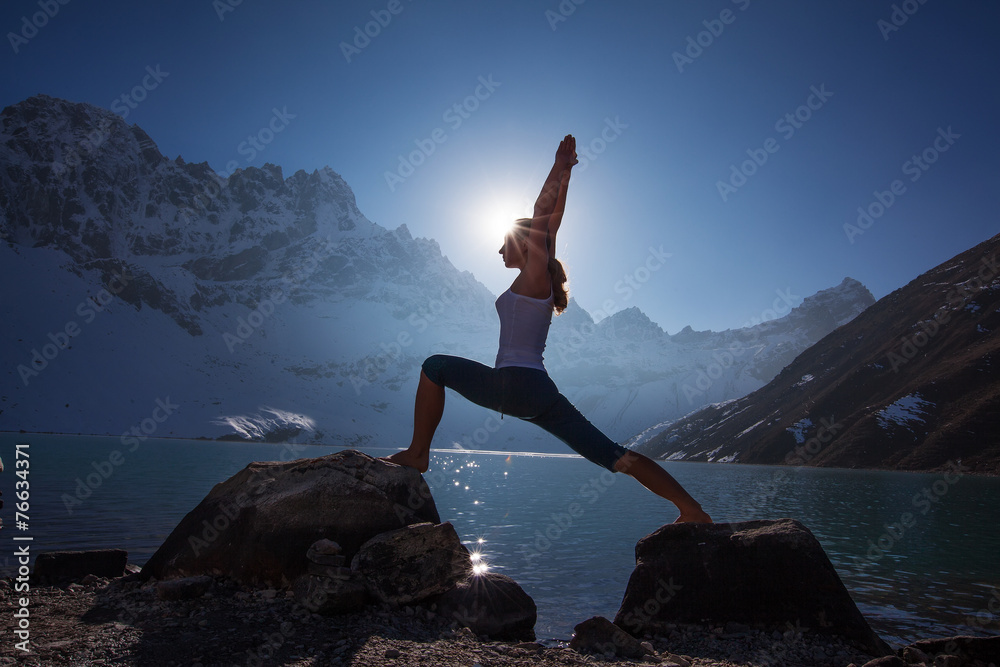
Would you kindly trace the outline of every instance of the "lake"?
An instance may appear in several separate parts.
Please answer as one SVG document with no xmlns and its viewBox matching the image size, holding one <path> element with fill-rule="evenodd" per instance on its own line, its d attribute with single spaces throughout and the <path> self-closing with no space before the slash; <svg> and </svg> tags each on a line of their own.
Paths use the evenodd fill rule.
<svg viewBox="0 0 1000 667">
<path fill-rule="evenodd" d="M 887 641 L 895 646 L 932 636 L 957 634 L 1000 635 L 1000 533 L 997 529 L 1000 479 L 967 475 L 958 467 L 950 473 L 917 473 L 668 462 L 667 468 L 718 522 L 790 517 L 801 521 L 816 535 L 869 623 Z M 540 640 L 569 640 L 574 624 L 596 614 L 614 618 L 634 563 L 634 545 L 640 538 L 677 517 L 674 508 L 624 475 L 612 475 L 578 457 L 446 450 L 433 452 L 427 479 L 442 520 L 451 522 L 470 550 L 479 550 L 491 569 L 512 576 L 534 599 L 538 607 L 537 634 Z M 312 446 L 153 440 L 125 445 L 117 438 L 1 434 L 0 451 L 6 470 L 0 476 L 3 497 L 0 569 L 6 577 L 15 571 L 13 536 L 32 535 L 31 553 L 63 549 L 126 548 L 131 562 L 142 565 L 188 511 L 216 485 L 254 460 L 283 460 L 324 455 L 342 448 Z M 15 525 L 15 443 L 28 443 L 30 492 L 29 528 L 18 532 Z M 570 518 L 567 508 L 578 503 L 584 511 Z M 385 456 L 390 450 L 361 448 L 374 456 Z"/>
</svg>

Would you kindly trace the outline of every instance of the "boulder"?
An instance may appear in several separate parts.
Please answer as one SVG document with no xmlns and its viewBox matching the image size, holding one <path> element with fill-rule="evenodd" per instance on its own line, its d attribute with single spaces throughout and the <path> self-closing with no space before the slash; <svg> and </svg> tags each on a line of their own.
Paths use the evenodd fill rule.
<svg viewBox="0 0 1000 667">
<path fill-rule="evenodd" d="M 469 628 L 478 635 L 486 635 L 492 640 L 535 640 L 534 627 L 537 617 L 537 608 L 532 598 L 511 578 L 503 574 L 487 572 L 470 575 L 436 600 L 435 610 L 441 617 L 458 622 Z"/>
<path fill-rule="evenodd" d="M 33 574 L 36 580 L 42 583 L 54 584 L 66 581 L 77 581 L 89 574 L 101 577 L 112 578 L 123 576 L 127 563 L 127 551 L 123 549 L 102 549 L 100 550 L 43 552 L 39 554 L 35 560 Z"/>
<path fill-rule="evenodd" d="M 641 539 L 636 546 L 636 567 L 629 580 L 615 624 L 635 635 L 662 633 L 670 623 L 682 623 L 724 625 L 730 621 L 765 629 L 784 630 L 788 624 L 845 639 L 873 656 L 891 655 L 891 648 L 874 633 L 858 609 L 818 541 L 804 525 L 790 518 L 726 524 L 672 523 Z"/>
<path fill-rule="evenodd" d="M 381 533 L 362 545 L 352 560 L 351 568 L 362 575 L 370 593 L 379 600 L 394 605 L 402 605 L 420 601 L 449 590 L 470 573 L 472 558 L 450 523 L 435 524 L 423 523 Z"/>
<path fill-rule="evenodd" d="M 585 653 L 609 654 L 630 659 L 640 659 L 652 653 L 643 646 L 640 641 L 604 617 L 596 616 L 580 623 L 574 627 L 574 634 L 569 646 L 578 652 Z"/>
<path fill-rule="evenodd" d="M 418 471 L 377 459 L 352 449 L 322 457 L 284 462 L 254 462 L 226 481 L 216 485 L 194 509 L 185 516 L 143 568 L 140 577 L 162 579 L 200 575 L 226 576 L 249 586 L 285 587 L 307 572 L 307 550 L 320 539 L 335 540 L 349 560 L 365 542 L 380 533 L 417 523 L 441 521 L 427 486 Z"/>
</svg>

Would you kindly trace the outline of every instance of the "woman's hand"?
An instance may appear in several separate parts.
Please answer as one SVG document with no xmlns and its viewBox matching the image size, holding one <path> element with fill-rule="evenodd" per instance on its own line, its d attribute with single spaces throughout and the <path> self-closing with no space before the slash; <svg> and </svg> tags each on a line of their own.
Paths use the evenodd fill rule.
<svg viewBox="0 0 1000 667">
<path fill-rule="evenodd" d="M 578 163 L 576 148 L 576 139 L 571 135 L 567 135 L 561 142 L 557 150 L 555 158 L 556 164 L 565 168 L 570 168 Z"/>
</svg>

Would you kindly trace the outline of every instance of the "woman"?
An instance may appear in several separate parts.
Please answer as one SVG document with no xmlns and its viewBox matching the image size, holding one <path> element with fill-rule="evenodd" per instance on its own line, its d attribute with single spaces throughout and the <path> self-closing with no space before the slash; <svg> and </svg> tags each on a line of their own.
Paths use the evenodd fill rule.
<svg viewBox="0 0 1000 667">
<path fill-rule="evenodd" d="M 711 518 L 671 475 L 649 458 L 615 443 L 590 423 L 558 390 L 543 367 L 542 356 L 553 310 L 560 314 L 567 306 L 566 275 L 561 264 L 554 258 L 556 234 L 561 224 L 572 167 L 577 163 L 574 138 L 568 134 L 557 149 L 555 161 L 535 205 L 533 218 L 517 220 L 499 250 L 507 267 L 520 270 L 509 289 L 497 299 L 496 305 L 501 323 L 499 350 L 494 368 L 467 359 L 445 355 L 432 355 L 423 364 L 416 395 L 413 436 L 409 448 L 387 457 L 389 461 L 427 471 L 431 441 L 443 414 L 446 386 L 477 404 L 537 424 L 566 443 L 585 458 L 612 471 L 627 473 L 653 492 L 674 503 L 680 512 L 677 522 L 711 522 Z"/>
</svg>

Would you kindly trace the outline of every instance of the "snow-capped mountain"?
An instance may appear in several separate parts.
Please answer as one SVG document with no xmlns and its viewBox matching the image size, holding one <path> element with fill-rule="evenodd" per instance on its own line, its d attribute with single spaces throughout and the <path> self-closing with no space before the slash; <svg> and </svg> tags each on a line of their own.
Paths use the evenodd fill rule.
<svg viewBox="0 0 1000 667">
<path fill-rule="evenodd" d="M 837 286 L 803 299 L 786 290 L 777 292 L 774 306 L 786 316 L 721 332 L 696 332 L 687 327 L 673 336 L 665 333 L 636 307 L 622 310 L 594 325 L 586 313 L 568 313 L 554 320 L 545 361 L 554 379 L 579 408 L 616 439 L 624 440 L 656 423 L 680 417 L 704 405 L 744 395 L 764 385 L 801 352 L 834 329 L 851 320 L 875 300 L 862 284 L 849 278 Z M 774 317 L 773 307 L 764 317 Z"/>
<path fill-rule="evenodd" d="M 238 170 L 223 180 L 207 165 L 163 157 L 148 134 L 109 111 L 39 95 L 0 113 L 0 274 L 9 321 L 2 327 L 4 388 L 0 396 L 0 429 L 122 435 L 123 443 L 152 436 L 286 438 L 342 444 L 370 443 L 401 447 L 408 442 L 419 363 L 430 353 L 460 354 L 492 365 L 499 330 L 492 295 L 471 273 L 457 271 L 432 240 L 413 238 L 404 224 L 391 231 L 364 218 L 344 180 L 329 168 L 285 177 L 276 165 Z M 708 403 L 738 397 L 761 386 L 804 349 L 875 301 L 864 287 L 851 279 L 803 300 L 788 293 L 774 305 L 787 316 L 725 333 L 684 331 L 670 337 L 634 307 L 596 322 L 574 302 L 553 324 L 545 361 L 566 395 L 611 436 L 622 440 L 654 423 L 675 418 Z M 492 449 L 564 451 L 564 446 L 534 428 L 461 401 L 450 401 L 438 444 Z"/>
</svg>

